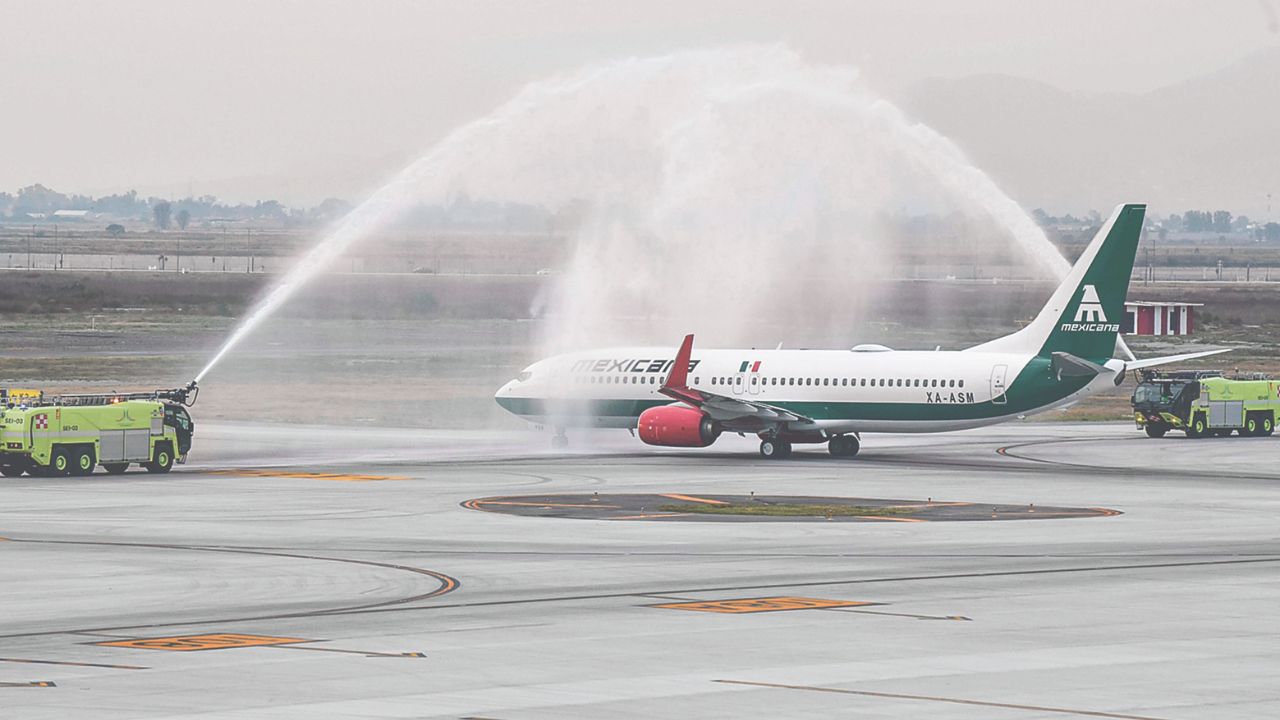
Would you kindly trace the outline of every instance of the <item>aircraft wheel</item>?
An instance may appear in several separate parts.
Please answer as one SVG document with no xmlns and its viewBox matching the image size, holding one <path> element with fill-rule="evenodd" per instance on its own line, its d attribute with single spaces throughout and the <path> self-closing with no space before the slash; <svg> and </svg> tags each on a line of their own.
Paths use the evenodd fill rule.
<svg viewBox="0 0 1280 720">
<path fill-rule="evenodd" d="M 837 457 L 852 457 L 856 456 L 860 448 L 860 444 L 858 440 L 855 436 L 845 435 L 838 435 L 831 438 L 829 442 L 829 451 L 832 456 Z"/>
<path fill-rule="evenodd" d="M 759 450 L 762 457 L 769 459 L 785 459 L 791 455 L 792 446 L 789 442 L 773 439 L 765 439 L 761 441 Z"/>
<path fill-rule="evenodd" d="M 1146 435 L 1151 438 L 1161 438 L 1167 433 L 1168 427 L 1164 425 L 1151 424 L 1149 423 L 1144 428 Z"/>
<path fill-rule="evenodd" d="M 551 443 L 552 447 L 556 449 L 562 449 L 567 448 L 569 444 L 569 440 L 567 436 L 562 434 L 553 436 Z"/>
</svg>

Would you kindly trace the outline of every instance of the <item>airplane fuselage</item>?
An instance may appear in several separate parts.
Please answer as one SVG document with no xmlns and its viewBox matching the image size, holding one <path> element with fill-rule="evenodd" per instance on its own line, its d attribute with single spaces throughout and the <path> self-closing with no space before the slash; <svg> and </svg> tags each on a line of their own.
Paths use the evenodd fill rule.
<svg viewBox="0 0 1280 720">
<path fill-rule="evenodd" d="M 693 351 L 687 385 L 694 389 L 782 408 L 813 420 L 805 427 L 830 433 L 863 432 L 936 432 L 984 426 L 1062 406 L 1115 381 L 1112 373 L 1090 378 L 1059 378 L 1048 359 L 1031 355 L 965 351 L 705 350 Z M 536 363 L 496 393 L 496 401 L 507 410 L 535 424 L 562 427 L 634 428 L 641 412 L 673 401 L 659 392 L 672 366 L 675 348 L 635 347 L 608 349 L 556 356 Z"/>
</svg>

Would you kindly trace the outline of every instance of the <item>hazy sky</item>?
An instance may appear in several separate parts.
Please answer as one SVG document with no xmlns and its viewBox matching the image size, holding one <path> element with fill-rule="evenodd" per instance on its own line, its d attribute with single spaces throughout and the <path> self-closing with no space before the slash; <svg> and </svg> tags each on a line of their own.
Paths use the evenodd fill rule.
<svg viewBox="0 0 1280 720">
<path fill-rule="evenodd" d="M 812 61 L 859 66 L 871 84 L 892 95 L 924 77 L 1003 73 L 1046 81 L 1066 90 L 1140 92 L 1211 72 L 1278 40 L 1273 4 L 1265 0 L 1072 1 L 858 2 L 648 0 L 624 3 L 560 0 L 513 2 L 238 2 L 0 0 L 0 190 L 41 182 L 61 190 L 98 194 L 135 188 L 147 195 L 214 194 L 237 202 L 270 197 L 311 204 L 330 194 L 356 200 L 377 181 L 410 161 L 453 128 L 488 112 L 530 80 L 604 59 L 742 42 L 785 42 Z"/>
</svg>

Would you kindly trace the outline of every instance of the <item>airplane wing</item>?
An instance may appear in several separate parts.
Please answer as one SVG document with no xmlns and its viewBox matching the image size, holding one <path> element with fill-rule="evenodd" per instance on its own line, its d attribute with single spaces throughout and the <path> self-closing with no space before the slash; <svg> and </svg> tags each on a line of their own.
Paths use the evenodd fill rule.
<svg viewBox="0 0 1280 720">
<path fill-rule="evenodd" d="M 690 334 L 685 337 L 668 377 L 659 392 L 667 396 L 702 410 L 714 419 L 722 422 L 749 419 L 765 423 L 812 422 L 809 418 L 779 407 L 755 401 L 722 395 L 688 387 L 687 380 L 694 336 Z"/>
<path fill-rule="evenodd" d="M 1132 370 L 1178 362 L 1229 352 L 1231 348 L 1205 351 L 1153 358 L 1131 361 L 1127 363 L 1127 368 Z"/>
</svg>

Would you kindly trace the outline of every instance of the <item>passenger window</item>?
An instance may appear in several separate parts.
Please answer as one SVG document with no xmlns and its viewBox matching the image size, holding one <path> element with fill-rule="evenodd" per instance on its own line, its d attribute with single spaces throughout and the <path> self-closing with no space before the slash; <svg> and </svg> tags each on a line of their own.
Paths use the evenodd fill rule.
<svg viewBox="0 0 1280 720">
<path fill-rule="evenodd" d="M 964 387 L 964 380 L 962 379 L 961 378 L 958 382 L 958 386 L 962 388 Z"/>
<path fill-rule="evenodd" d="M 753 385 L 753 386 L 757 384 L 757 378 L 753 376 L 751 379 L 751 385 Z"/>
<path fill-rule="evenodd" d="M 737 385 L 741 385 L 742 381 L 742 380 L 741 376 L 740 376 L 736 378 L 735 383 Z"/>
<path fill-rule="evenodd" d="M 848 386 L 848 380 L 849 379 L 846 378 L 842 379 L 841 384 L 843 386 Z"/>
<path fill-rule="evenodd" d="M 949 386 L 951 387 L 955 387 L 955 380 L 950 380 L 949 382 Z"/>
</svg>

